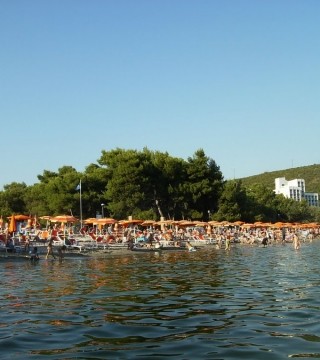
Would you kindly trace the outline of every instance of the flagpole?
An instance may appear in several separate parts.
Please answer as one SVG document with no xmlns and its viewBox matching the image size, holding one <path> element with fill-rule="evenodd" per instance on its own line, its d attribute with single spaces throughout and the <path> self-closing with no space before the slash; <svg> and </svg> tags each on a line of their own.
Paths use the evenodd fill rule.
<svg viewBox="0 0 320 360">
<path fill-rule="evenodd" d="M 79 185 L 80 189 L 79 188 L 80 192 L 80 222 L 81 228 L 82 230 L 82 225 L 83 221 L 82 216 L 82 189 L 81 178 L 80 181 Z"/>
</svg>

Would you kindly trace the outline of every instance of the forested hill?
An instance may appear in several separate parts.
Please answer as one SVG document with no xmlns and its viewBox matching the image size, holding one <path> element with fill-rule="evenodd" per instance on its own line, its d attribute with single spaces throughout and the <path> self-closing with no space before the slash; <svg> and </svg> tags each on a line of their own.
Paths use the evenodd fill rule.
<svg viewBox="0 0 320 360">
<path fill-rule="evenodd" d="M 275 178 L 281 177 L 285 177 L 287 181 L 299 178 L 305 180 L 306 190 L 308 192 L 315 192 L 320 193 L 320 163 L 312 165 L 282 170 L 267 172 L 261 174 L 248 177 L 240 179 L 245 186 L 249 186 L 252 184 L 260 183 L 273 189 L 275 188 Z"/>
</svg>

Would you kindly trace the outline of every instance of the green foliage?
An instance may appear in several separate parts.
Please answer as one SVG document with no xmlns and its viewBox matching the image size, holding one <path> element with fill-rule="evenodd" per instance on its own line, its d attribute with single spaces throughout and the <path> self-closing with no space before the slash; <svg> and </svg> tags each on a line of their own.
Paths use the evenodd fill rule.
<svg viewBox="0 0 320 360">
<path fill-rule="evenodd" d="M 45 170 L 42 175 L 38 175 L 39 183 L 29 186 L 23 183 L 12 183 L 4 186 L 4 190 L 0 192 L 0 211 L 3 216 L 9 216 L 13 213 L 27 214 L 41 216 L 46 215 L 71 214 L 80 217 L 80 192 L 75 189 L 81 178 L 82 212 L 83 218 L 94 217 L 100 213 L 103 205 L 105 216 L 123 220 L 130 215 L 136 218 L 157 220 L 161 216 L 170 219 L 182 219 L 205 220 L 209 218 L 220 220 L 253 222 L 258 221 L 302 221 L 307 222 L 320 221 L 320 208 L 309 207 L 306 202 L 296 202 L 274 193 L 274 178 L 284 176 L 288 180 L 295 178 L 302 178 L 306 180 L 307 191 L 320 192 L 319 178 L 320 166 L 316 165 L 268 173 L 237 180 L 225 181 L 218 165 L 200 149 L 186 160 L 170 156 L 167 152 L 155 152 L 145 148 L 141 151 L 118 149 L 108 151 L 103 150 L 97 164 L 89 164 L 83 173 L 77 172 L 72 166 L 63 166 L 56 172 Z"/>
<path fill-rule="evenodd" d="M 107 200 L 107 207 L 109 211 L 114 217 L 121 218 L 126 218 L 128 214 L 133 215 L 142 210 L 148 209 L 151 207 L 150 200 L 150 187 L 146 175 L 148 163 L 150 163 L 147 159 L 148 155 L 134 150 L 127 150 L 118 149 L 108 152 L 104 151 L 99 161 L 100 164 L 105 166 L 110 176 L 105 194 L 104 194 Z"/>
<path fill-rule="evenodd" d="M 220 221 L 225 220 L 230 221 L 245 220 L 242 215 L 245 211 L 246 204 L 247 202 L 245 190 L 242 185 L 241 181 L 232 180 L 234 181 L 228 181 L 225 185 L 222 193 L 219 200 L 219 204 L 218 211 L 214 214 L 213 219 Z"/>
<path fill-rule="evenodd" d="M 83 214 L 84 218 L 91 217 L 95 217 L 97 213 L 102 211 L 102 207 L 101 204 L 106 204 L 107 200 L 105 195 L 107 184 L 110 178 L 108 171 L 104 168 L 96 164 L 90 164 L 85 170 L 81 177 L 82 183 L 82 198 Z M 78 192 L 74 195 L 78 205 L 77 204 L 74 214 L 79 216 L 79 194 Z M 106 206 L 104 212 L 107 217 L 112 217 L 108 212 Z"/>
<path fill-rule="evenodd" d="M 25 201 L 27 205 L 27 213 L 31 215 L 36 215 L 40 216 L 47 215 L 50 213 L 46 196 L 46 184 L 41 183 L 37 183 L 29 187 L 28 188 L 25 194 Z"/>
<path fill-rule="evenodd" d="M 153 166 L 153 170 L 150 174 L 150 184 L 152 184 L 151 190 L 153 197 L 152 204 L 156 205 L 155 213 L 159 216 L 164 216 L 168 218 L 173 218 L 180 219 L 186 216 L 187 209 L 186 202 L 186 196 L 183 190 L 182 184 L 185 182 L 186 176 L 186 163 L 181 159 L 171 157 L 166 153 L 155 152 L 150 154 L 151 161 Z"/>
<path fill-rule="evenodd" d="M 0 195 L 0 206 L 2 210 L 2 214 L 8 216 L 14 213 L 20 213 L 25 214 L 27 211 L 27 206 L 25 200 L 25 194 L 28 186 L 24 183 L 20 183 L 14 182 L 4 186 L 4 191 Z"/>
<path fill-rule="evenodd" d="M 305 222 L 318 221 L 315 219 L 319 219 L 319 209 L 311 207 L 304 201 L 300 202 L 297 202 L 291 199 L 287 199 L 281 195 L 275 195 L 273 191 L 275 187 L 274 179 L 280 177 L 284 177 L 288 180 L 299 178 L 305 179 L 307 193 L 308 192 L 316 192 L 320 193 L 320 184 L 319 179 L 320 169 L 320 165 L 312 165 L 308 166 L 295 168 L 278 171 L 268 172 L 262 174 L 241 179 L 243 185 L 247 188 L 248 194 L 252 198 L 253 195 L 254 204 L 255 220 L 280 221 Z"/>
<path fill-rule="evenodd" d="M 213 160 L 206 156 L 203 150 L 200 149 L 195 152 L 194 156 L 188 158 L 187 171 L 187 177 L 184 188 L 186 192 L 191 197 L 187 200 L 193 211 L 198 211 L 201 219 L 207 216 L 208 211 L 213 212 L 217 210 L 219 198 L 223 183 L 223 177 L 219 168 Z"/>
<path fill-rule="evenodd" d="M 290 222 L 313 222 L 312 207 L 308 206 L 307 202 L 303 200 L 303 201 L 299 202 L 292 199 L 287 199 L 282 196 L 281 202 L 279 204 L 279 208 L 281 220 L 287 221 Z"/>
<path fill-rule="evenodd" d="M 319 182 L 320 174 L 320 164 L 313 164 L 315 165 L 306 166 L 275 171 L 262 173 L 257 175 L 244 178 L 241 179 L 245 187 L 250 187 L 254 184 L 260 184 L 265 186 L 273 190 L 275 187 L 275 178 L 284 177 L 288 180 L 297 179 L 301 178 L 305 180 L 306 188 L 306 192 L 315 192 L 320 193 L 320 180 Z"/>
<path fill-rule="evenodd" d="M 248 200 L 247 215 L 247 220 L 245 221 L 253 222 L 257 221 L 274 222 L 278 221 L 278 209 L 277 211 L 279 201 L 273 190 L 262 184 L 253 184 L 248 188 L 246 188 L 246 192 Z"/>
</svg>

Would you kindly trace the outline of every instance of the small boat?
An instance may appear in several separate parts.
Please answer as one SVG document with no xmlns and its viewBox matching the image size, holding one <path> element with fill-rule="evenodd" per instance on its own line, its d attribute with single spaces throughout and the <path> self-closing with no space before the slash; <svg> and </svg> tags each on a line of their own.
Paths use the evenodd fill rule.
<svg viewBox="0 0 320 360">
<path fill-rule="evenodd" d="M 135 251 L 146 252 L 150 252 L 169 251 L 188 251 L 188 249 L 186 247 L 182 246 L 164 246 L 162 245 L 158 247 L 151 247 L 135 245 L 129 250 Z"/>
<path fill-rule="evenodd" d="M 158 252 L 162 250 L 159 246 L 159 248 L 152 248 L 140 246 L 134 246 L 129 250 L 137 252 Z"/>
<path fill-rule="evenodd" d="M 187 248 L 183 246 L 163 246 L 159 248 L 162 250 L 165 251 L 187 251 Z"/>
</svg>

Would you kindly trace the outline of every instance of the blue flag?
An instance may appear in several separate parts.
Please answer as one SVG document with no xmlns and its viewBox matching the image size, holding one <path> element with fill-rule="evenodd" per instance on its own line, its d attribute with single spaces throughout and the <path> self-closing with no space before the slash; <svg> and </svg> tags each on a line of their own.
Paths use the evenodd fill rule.
<svg viewBox="0 0 320 360">
<path fill-rule="evenodd" d="M 76 188 L 75 190 L 77 191 L 81 189 L 81 183 L 79 183 Z"/>
</svg>

